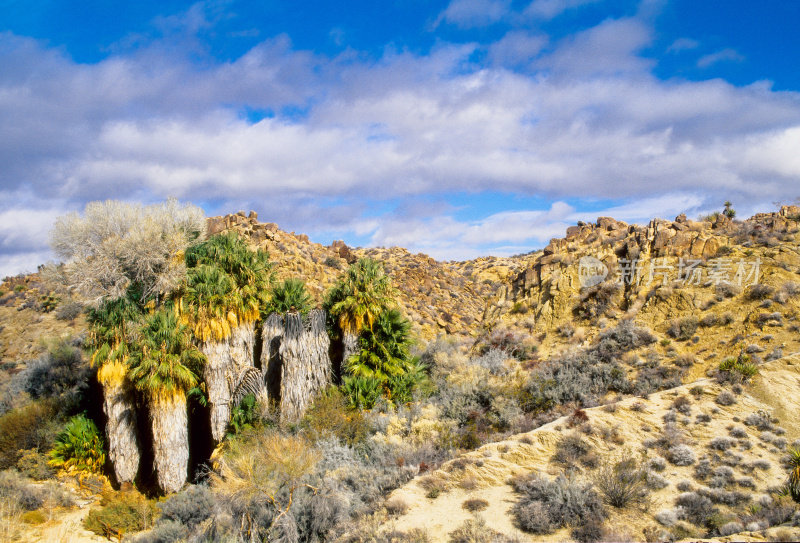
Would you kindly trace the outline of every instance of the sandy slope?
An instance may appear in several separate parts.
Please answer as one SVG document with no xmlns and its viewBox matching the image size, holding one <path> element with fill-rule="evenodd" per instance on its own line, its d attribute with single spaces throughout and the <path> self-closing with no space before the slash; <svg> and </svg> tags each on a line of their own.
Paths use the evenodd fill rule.
<svg viewBox="0 0 800 543">
<path fill-rule="evenodd" d="M 554 475 L 563 469 L 549 461 L 562 434 L 570 433 L 564 417 L 526 434 L 516 435 L 506 441 L 488 444 L 444 465 L 440 470 L 417 478 L 393 493 L 393 498 L 405 500 L 410 509 L 396 521 L 396 529 L 426 528 L 435 541 L 447 541 L 447 534 L 471 516 L 461 507 L 466 498 L 484 498 L 490 506 L 481 513 L 488 526 L 504 534 L 517 536 L 524 541 L 569 540 L 567 529 L 541 537 L 525 534 L 516 529 L 509 512 L 518 497 L 507 482 L 513 475 L 533 472 Z M 692 413 L 688 421 L 679 415 L 679 426 L 684 429 L 698 458 L 708 451 L 706 443 L 714 437 L 727 435 L 727 426 L 741 426 L 741 420 L 757 410 L 766 410 L 779 418 L 790 444 L 800 436 L 800 356 L 793 355 L 762 365 L 760 373 L 731 406 L 718 406 L 714 400 L 722 387 L 710 379 L 702 379 L 675 389 L 650 395 L 649 399 L 630 398 L 619 402 L 614 413 L 600 407 L 586 410 L 595 433 L 583 437 L 594 446 L 600 457 L 636 454 L 656 455 L 655 449 L 646 449 L 641 445 L 645 439 L 657 436 L 663 425 L 662 418 L 676 397 L 687 393 L 692 387 L 701 386 L 704 394 L 696 399 L 692 397 Z M 648 511 L 612 510 L 608 525 L 614 534 L 643 542 L 645 527 L 658 525 L 652 515 L 663 509 L 672 507 L 678 491 L 674 484 L 685 479 L 692 480 L 692 467 L 679 467 L 669 464 L 662 474 L 670 483 L 667 487 L 652 494 L 652 503 Z M 766 472 L 756 471 L 751 475 L 757 484 L 753 495 L 764 493 L 768 487 L 782 484 L 786 475 L 779 463 L 782 452 L 759 440 L 756 429 L 747 428 L 752 449 L 735 451 L 744 457 L 743 463 L 757 459 L 767 459 L 772 467 Z M 434 499 L 427 498 L 426 479 L 437 478 L 447 490 Z M 618 429 L 621 443 L 602 439 L 601 428 Z M 694 418 L 701 413 L 711 414 L 711 423 L 697 423 Z M 751 538 L 741 533 L 726 539 L 739 540 Z M 752 534 L 753 539 L 762 539 L 770 534 Z M 630 409 L 636 403 L 643 404 L 644 410 Z M 794 528 L 794 538 L 800 540 L 800 529 Z"/>
</svg>

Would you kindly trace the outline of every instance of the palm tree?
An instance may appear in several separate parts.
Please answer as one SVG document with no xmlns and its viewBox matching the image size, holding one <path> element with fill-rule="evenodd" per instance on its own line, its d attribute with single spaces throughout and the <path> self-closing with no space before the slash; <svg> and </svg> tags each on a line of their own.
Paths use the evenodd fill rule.
<svg viewBox="0 0 800 543">
<path fill-rule="evenodd" d="M 345 271 L 344 275 L 332 288 L 328 295 L 325 306 L 328 311 L 336 320 L 342 332 L 343 350 L 343 361 L 345 362 L 358 350 L 358 335 L 366 328 L 371 328 L 376 318 L 392 303 L 394 291 L 382 265 L 374 260 L 366 258 L 359 260 Z"/>
<path fill-rule="evenodd" d="M 291 311 L 298 311 L 305 316 L 311 309 L 313 299 L 308 292 L 304 282 L 299 279 L 288 279 L 272 288 L 272 297 L 270 305 L 271 312 L 284 313 Z"/>
<path fill-rule="evenodd" d="M 346 364 L 347 373 L 357 377 L 374 378 L 385 384 L 391 377 L 395 377 L 405 373 L 410 356 L 408 335 L 410 328 L 410 323 L 394 308 L 381 313 L 376 320 L 373 327 L 364 331 L 359 339 L 360 351 L 349 359 Z"/>
<path fill-rule="evenodd" d="M 118 483 L 133 482 L 138 471 L 141 456 L 136 417 L 133 390 L 127 376 L 130 351 L 131 331 L 141 317 L 141 312 L 137 304 L 128 297 L 104 300 L 98 308 L 88 310 L 88 319 L 90 326 L 89 344 L 93 349 L 91 364 L 100 366 L 97 377 L 103 388 L 103 407 L 107 420 L 106 429 L 109 455 Z"/>
<path fill-rule="evenodd" d="M 198 383 L 196 373 L 202 366 L 206 359 L 192 342 L 191 334 L 187 326 L 179 322 L 174 309 L 166 307 L 146 317 L 141 329 L 138 343 L 131 354 L 131 367 L 129 375 L 136 387 L 149 399 L 154 451 L 154 463 L 160 488 L 168 493 L 178 491 L 187 480 L 189 452 L 186 392 Z"/>
<path fill-rule="evenodd" d="M 269 298 L 269 287 L 272 281 L 271 268 L 266 251 L 252 251 L 235 232 L 213 237 L 186 251 L 187 279 L 185 288 L 177 293 L 177 306 L 181 321 L 191 327 L 208 361 L 204 368 L 203 377 L 207 387 L 207 397 L 210 409 L 212 437 L 218 442 L 223 438 L 230 418 L 232 396 L 236 378 L 245 367 L 254 366 L 255 323 L 267 310 Z"/>
</svg>

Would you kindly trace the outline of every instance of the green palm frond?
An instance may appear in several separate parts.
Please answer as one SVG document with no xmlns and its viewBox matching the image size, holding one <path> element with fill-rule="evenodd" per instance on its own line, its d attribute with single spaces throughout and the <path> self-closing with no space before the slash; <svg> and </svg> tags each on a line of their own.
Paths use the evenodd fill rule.
<svg viewBox="0 0 800 543">
<path fill-rule="evenodd" d="M 270 306 L 272 311 L 280 313 L 284 313 L 292 310 L 296 310 L 303 314 L 307 314 L 312 307 L 313 299 L 307 290 L 304 282 L 299 279 L 288 279 L 273 287 Z"/>
<path fill-rule="evenodd" d="M 346 270 L 343 275 L 329 292 L 325 305 L 328 312 L 336 318 L 341 329 L 354 334 L 358 334 L 363 330 L 372 327 L 379 314 L 393 304 L 394 290 L 381 264 L 371 259 L 361 259 Z"/>
<path fill-rule="evenodd" d="M 152 314 L 146 318 L 140 331 L 139 341 L 131 355 L 130 370 L 129 375 L 136 388 L 153 397 L 170 397 L 177 394 L 184 394 L 198 383 L 197 375 L 205 361 L 205 357 L 194 345 L 188 328 L 179 321 L 174 311 L 166 308 Z"/>
</svg>

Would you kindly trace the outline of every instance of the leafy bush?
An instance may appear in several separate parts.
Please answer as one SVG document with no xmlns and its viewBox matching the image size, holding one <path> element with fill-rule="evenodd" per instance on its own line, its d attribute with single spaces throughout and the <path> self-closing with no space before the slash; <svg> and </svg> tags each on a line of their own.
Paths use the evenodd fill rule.
<svg viewBox="0 0 800 543">
<path fill-rule="evenodd" d="M 79 415 L 71 418 L 62 432 L 57 436 L 54 447 L 49 453 L 51 465 L 67 471 L 82 471 L 98 473 L 102 471 L 105 460 L 104 443 L 94 422 L 83 415 Z"/>
<path fill-rule="evenodd" d="M 595 319 L 605 314 L 621 291 L 621 287 L 617 282 L 605 281 L 604 282 L 586 289 L 581 293 L 580 300 L 574 310 L 575 314 L 581 318 L 588 319 Z"/>
<path fill-rule="evenodd" d="M 773 295 L 775 291 L 774 287 L 764 284 L 754 284 L 748 288 L 747 295 L 748 299 L 753 300 L 762 300 L 767 298 Z"/>
<path fill-rule="evenodd" d="M 721 382 L 732 382 L 736 383 L 748 380 L 748 379 L 759 373 L 758 366 L 750 361 L 750 356 L 742 353 L 737 357 L 728 357 L 719 363 L 717 379 Z"/>
<path fill-rule="evenodd" d="M 449 543 L 492 543 L 497 541 L 499 534 L 487 526 L 485 521 L 481 518 L 474 518 L 466 521 L 460 526 L 449 534 Z"/>
<path fill-rule="evenodd" d="M 186 526 L 177 521 L 171 520 L 164 520 L 158 522 L 153 529 L 139 534 L 131 540 L 134 543 L 175 543 L 185 541 L 190 532 Z"/>
<path fill-rule="evenodd" d="M 40 480 L 52 478 L 55 474 L 53 468 L 49 465 L 48 458 L 45 454 L 39 452 L 34 449 L 26 451 L 21 451 L 21 456 L 16 465 L 17 469 L 23 474 L 34 479 Z"/>
<path fill-rule="evenodd" d="M 351 376 L 343 377 L 342 389 L 349 400 L 350 406 L 355 409 L 372 409 L 377 401 L 383 395 L 383 387 L 381 381 L 373 377 Z"/>
<path fill-rule="evenodd" d="M 602 521 L 606 515 L 601 498 L 591 485 L 578 483 L 561 475 L 553 481 L 542 478 L 535 474 L 512 480 L 513 487 L 523 496 L 514 506 L 512 512 L 518 524 L 523 530 L 539 534 L 546 534 L 557 528 L 571 525 L 576 526 L 592 522 Z"/>
<path fill-rule="evenodd" d="M 487 500 L 479 498 L 471 498 L 466 500 L 462 504 L 462 508 L 470 512 L 477 512 L 481 511 L 485 509 L 489 506 L 489 502 Z"/>
<path fill-rule="evenodd" d="M 151 527 L 158 511 L 155 502 L 146 498 L 138 492 L 131 490 L 130 491 L 110 492 L 104 494 L 100 502 L 100 507 L 91 509 L 84 522 L 86 529 L 109 539 L 116 538 L 144 530 Z"/>
</svg>

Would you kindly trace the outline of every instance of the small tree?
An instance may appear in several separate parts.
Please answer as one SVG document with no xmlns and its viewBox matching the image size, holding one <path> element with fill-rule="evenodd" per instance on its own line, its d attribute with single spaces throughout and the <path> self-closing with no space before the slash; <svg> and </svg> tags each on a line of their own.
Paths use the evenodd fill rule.
<svg viewBox="0 0 800 543">
<path fill-rule="evenodd" d="M 189 204 L 181 205 L 174 198 L 163 203 L 145 206 L 117 201 L 93 202 L 86 205 L 83 216 L 74 213 L 58 218 L 51 232 L 50 240 L 54 253 L 63 260 L 64 265 L 54 270 L 61 281 L 88 298 L 97 301 L 104 297 L 121 297 L 133 286 L 139 290 L 144 298 L 160 298 L 172 291 L 183 278 L 185 271 L 182 255 L 188 246 L 203 236 L 206 228 L 204 214 L 200 208 Z"/>
</svg>

